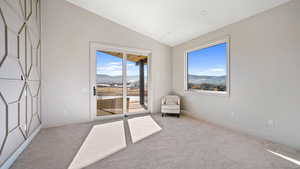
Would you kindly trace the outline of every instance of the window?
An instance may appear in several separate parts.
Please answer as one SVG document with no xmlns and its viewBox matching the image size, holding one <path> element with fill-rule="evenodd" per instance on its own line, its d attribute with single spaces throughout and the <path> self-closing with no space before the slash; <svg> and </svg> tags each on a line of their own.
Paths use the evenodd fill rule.
<svg viewBox="0 0 300 169">
<path fill-rule="evenodd" d="M 196 49 L 192 50 L 186 52 L 186 81 L 185 79 L 186 90 L 193 91 L 208 93 L 225 94 L 229 94 L 229 65 L 228 67 L 229 61 L 229 38 L 225 38 L 227 39 L 217 41 L 213 43 L 208 44 Z"/>
</svg>

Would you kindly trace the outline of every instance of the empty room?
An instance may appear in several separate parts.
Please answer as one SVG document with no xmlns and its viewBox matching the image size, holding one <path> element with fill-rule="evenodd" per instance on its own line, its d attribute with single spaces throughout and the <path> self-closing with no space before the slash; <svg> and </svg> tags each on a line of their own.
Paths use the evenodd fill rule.
<svg viewBox="0 0 300 169">
<path fill-rule="evenodd" d="M 0 169 L 300 169 L 300 0 L 151 0 L 0 0 Z"/>
</svg>

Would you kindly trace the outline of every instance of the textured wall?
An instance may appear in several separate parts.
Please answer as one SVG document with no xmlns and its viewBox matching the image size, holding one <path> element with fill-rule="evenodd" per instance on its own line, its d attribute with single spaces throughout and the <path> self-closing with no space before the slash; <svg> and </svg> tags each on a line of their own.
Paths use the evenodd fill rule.
<svg viewBox="0 0 300 169">
<path fill-rule="evenodd" d="M 28 138 L 41 123 L 40 108 L 40 67 L 41 63 L 40 50 L 40 0 L 0 0 L 0 165 Z"/>
<path fill-rule="evenodd" d="M 295 0 L 273 9 L 215 31 L 173 48 L 173 89 L 183 97 L 184 108 L 194 116 L 228 127 L 292 146 L 296 147 L 300 149 L 300 125 L 299 121 L 300 117 L 300 109 L 299 104 L 300 96 L 300 92 L 299 88 L 300 84 L 300 23 L 300 0 Z M 231 61 L 230 68 L 231 88 L 229 97 L 224 97 L 187 92 L 184 91 L 184 50 L 191 49 L 213 40 L 227 35 L 231 35 Z"/>
</svg>

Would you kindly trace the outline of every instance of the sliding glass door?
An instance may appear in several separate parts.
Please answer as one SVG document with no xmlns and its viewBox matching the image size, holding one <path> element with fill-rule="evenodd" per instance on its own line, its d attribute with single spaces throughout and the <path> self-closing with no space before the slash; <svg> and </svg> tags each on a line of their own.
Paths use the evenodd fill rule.
<svg viewBox="0 0 300 169">
<path fill-rule="evenodd" d="M 123 53 L 113 54 L 106 52 L 97 51 L 96 56 L 96 67 L 97 65 L 96 74 L 96 85 L 94 89 L 94 93 L 96 94 L 97 104 L 97 116 L 109 115 L 118 114 L 123 114 L 123 76 L 122 72 L 123 68 Z"/>
<path fill-rule="evenodd" d="M 102 50 L 96 50 L 96 83 L 93 89 L 94 94 L 96 97 L 96 115 L 101 116 L 127 114 L 143 113 L 148 111 L 148 56 L 135 54 L 131 54 L 130 52 L 121 52 Z"/>
<path fill-rule="evenodd" d="M 126 79 L 127 87 L 126 92 L 127 90 L 127 98 L 128 106 L 127 113 L 129 113 L 127 114 L 147 111 L 147 103 L 148 97 L 147 86 L 148 70 L 147 72 L 148 57 L 146 56 L 141 55 L 127 54 L 127 63 L 126 65 L 127 69 L 126 74 L 127 74 Z"/>
</svg>

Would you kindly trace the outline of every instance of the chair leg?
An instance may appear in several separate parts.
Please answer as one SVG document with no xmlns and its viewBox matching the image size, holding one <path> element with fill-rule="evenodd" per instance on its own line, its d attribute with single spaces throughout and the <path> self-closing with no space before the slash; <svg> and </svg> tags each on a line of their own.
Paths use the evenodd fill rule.
<svg viewBox="0 0 300 169">
<path fill-rule="evenodd" d="M 161 116 L 164 117 L 164 113 L 162 113 Z"/>
<path fill-rule="evenodd" d="M 177 117 L 180 118 L 180 114 L 178 114 Z"/>
</svg>

